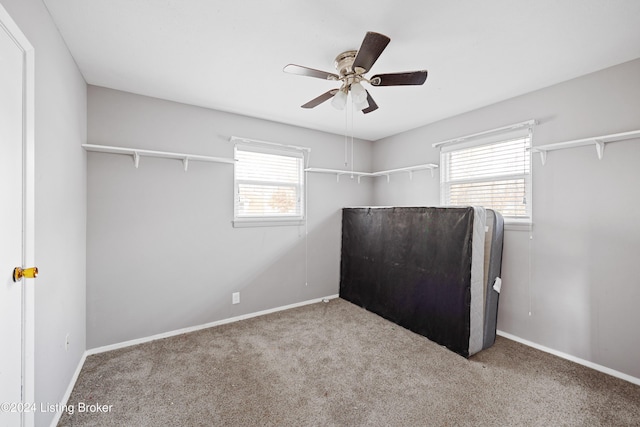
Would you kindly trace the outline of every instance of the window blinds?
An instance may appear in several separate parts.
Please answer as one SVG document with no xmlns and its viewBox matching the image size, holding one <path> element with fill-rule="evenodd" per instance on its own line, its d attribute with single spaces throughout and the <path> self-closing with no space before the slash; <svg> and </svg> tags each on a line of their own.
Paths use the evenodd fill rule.
<svg viewBox="0 0 640 427">
<path fill-rule="evenodd" d="M 249 218 L 263 219 L 274 218 L 290 218 L 301 219 L 303 215 L 303 169 L 304 159 L 303 152 L 299 150 L 278 148 L 253 144 L 236 144 L 235 151 L 235 157 L 237 161 L 235 167 L 235 215 L 236 219 Z"/>
<path fill-rule="evenodd" d="M 491 142 L 482 141 L 465 143 L 447 147 L 441 151 L 441 204 L 446 205 L 465 205 L 482 206 L 499 211 L 506 219 L 527 220 L 531 217 L 530 182 L 530 137 L 528 133 L 524 135 L 519 136 L 505 135 L 501 138 L 494 136 Z"/>
</svg>

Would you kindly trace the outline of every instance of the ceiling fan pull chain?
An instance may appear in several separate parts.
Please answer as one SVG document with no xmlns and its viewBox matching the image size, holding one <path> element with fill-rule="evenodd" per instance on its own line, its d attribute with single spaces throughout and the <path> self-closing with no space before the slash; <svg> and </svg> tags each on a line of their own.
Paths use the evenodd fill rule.
<svg viewBox="0 0 640 427">
<path fill-rule="evenodd" d="M 353 103 L 352 101 L 350 106 L 351 114 L 351 167 L 352 177 L 353 179 L 354 163 L 354 154 L 353 156 L 354 150 L 354 141 L 353 122 L 354 110 Z"/>
<path fill-rule="evenodd" d="M 345 151 L 344 164 L 346 168 L 348 164 L 348 111 L 345 107 L 345 122 L 344 143 L 344 149 Z"/>
</svg>

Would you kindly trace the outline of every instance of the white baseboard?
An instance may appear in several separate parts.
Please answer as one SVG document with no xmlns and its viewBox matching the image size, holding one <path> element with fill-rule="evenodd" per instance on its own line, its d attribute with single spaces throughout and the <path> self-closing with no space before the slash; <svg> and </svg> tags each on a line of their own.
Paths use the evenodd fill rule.
<svg viewBox="0 0 640 427">
<path fill-rule="evenodd" d="M 587 367 L 624 380 L 637 385 L 640 385 L 640 379 L 629 375 L 595 363 L 555 350 L 508 333 L 498 330 L 497 330 L 496 334 L 506 338 L 559 357 Z"/>
<path fill-rule="evenodd" d="M 183 334 L 221 325 L 235 322 L 272 313 L 320 302 L 327 300 L 338 298 L 338 294 L 328 296 L 305 301 L 288 305 L 265 310 L 238 316 L 230 318 L 176 330 L 141 338 L 95 348 L 87 350 L 86 355 L 92 355 L 140 344 L 156 340 Z"/>
<path fill-rule="evenodd" d="M 57 426 L 58 423 L 64 412 L 64 409 L 67 403 L 75 385 L 85 362 L 87 355 L 86 350 L 79 361 L 75 371 L 67 388 L 61 400 L 61 404 L 58 405 L 58 409 L 50 425 L 53 427 Z"/>
</svg>

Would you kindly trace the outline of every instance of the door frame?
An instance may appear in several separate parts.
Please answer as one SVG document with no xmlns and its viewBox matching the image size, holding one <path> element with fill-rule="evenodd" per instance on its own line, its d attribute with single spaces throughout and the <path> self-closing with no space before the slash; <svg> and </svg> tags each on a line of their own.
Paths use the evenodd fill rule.
<svg viewBox="0 0 640 427">
<path fill-rule="evenodd" d="M 34 252 L 35 234 L 35 223 L 34 219 L 35 205 L 34 189 L 35 172 L 34 138 L 35 132 L 35 96 L 34 87 L 35 83 L 34 48 L 3 6 L 0 3 L 0 25 L 12 38 L 23 54 L 23 95 L 22 152 L 22 204 L 23 208 L 22 253 L 22 267 L 35 265 Z M 34 403 L 35 389 L 35 296 L 34 281 L 23 281 L 20 283 L 22 296 L 22 390 L 22 403 Z M 32 426 L 35 422 L 34 412 L 23 412 L 21 422 L 22 426 Z"/>
</svg>

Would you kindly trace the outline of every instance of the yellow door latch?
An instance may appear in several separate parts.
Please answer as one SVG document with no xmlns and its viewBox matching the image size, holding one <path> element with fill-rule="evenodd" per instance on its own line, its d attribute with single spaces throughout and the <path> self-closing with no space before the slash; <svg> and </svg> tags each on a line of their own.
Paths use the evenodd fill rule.
<svg viewBox="0 0 640 427">
<path fill-rule="evenodd" d="M 21 281 L 22 278 L 36 278 L 38 274 L 38 268 L 34 267 L 23 269 L 20 267 L 15 267 L 13 273 L 13 281 L 16 282 Z"/>
</svg>

